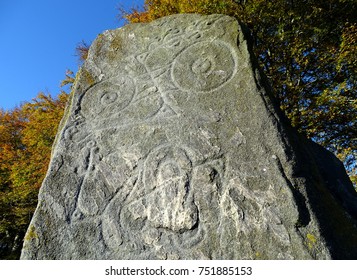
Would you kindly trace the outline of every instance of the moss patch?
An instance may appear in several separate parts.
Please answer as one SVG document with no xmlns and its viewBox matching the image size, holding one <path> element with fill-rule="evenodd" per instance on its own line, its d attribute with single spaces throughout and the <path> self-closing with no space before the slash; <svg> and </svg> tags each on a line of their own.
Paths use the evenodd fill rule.
<svg viewBox="0 0 357 280">
<path fill-rule="evenodd" d="M 306 236 L 307 240 L 307 244 L 310 249 L 312 249 L 317 241 L 316 237 L 312 234 L 308 233 Z"/>
<path fill-rule="evenodd" d="M 24 239 L 28 242 L 33 240 L 34 239 L 38 239 L 38 236 L 36 232 L 36 228 L 32 225 L 30 225 L 29 229 Z"/>
<path fill-rule="evenodd" d="M 119 36 L 115 36 L 111 42 L 110 45 L 110 53 L 109 51 L 108 56 L 110 60 L 114 60 L 118 52 L 121 52 L 123 49 L 123 44 L 122 40 Z"/>
<path fill-rule="evenodd" d="M 85 85 L 86 84 L 89 87 L 95 84 L 95 80 L 91 73 L 89 72 L 84 68 L 83 68 L 81 72 L 81 79 Z"/>
<path fill-rule="evenodd" d="M 257 260 L 262 259 L 262 254 L 260 252 L 256 252 L 255 254 L 255 258 L 253 259 L 259 259 Z"/>
<path fill-rule="evenodd" d="M 111 41 L 110 48 L 114 51 L 118 51 L 122 50 L 123 46 L 123 44 L 122 40 L 119 36 L 115 36 L 113 40 Z"/>
</svg>

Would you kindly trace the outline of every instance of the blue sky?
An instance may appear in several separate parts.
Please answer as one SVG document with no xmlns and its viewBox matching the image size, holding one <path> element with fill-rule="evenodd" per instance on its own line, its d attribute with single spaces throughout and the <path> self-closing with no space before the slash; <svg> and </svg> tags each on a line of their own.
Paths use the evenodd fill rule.
<svg viewBox="0 0 357 280">
<path fill-rule="evenodd" d="M 76 72 L 79 66 L 78 59 L 75 55 L 75 47 L 83 40 L 88 43 L 92 42 L 97 35 L 108 29 L 116 29 L 124 24 L 117 19 L 118 7 L 123 7 L 127 10 L 133 7 L 142 7 L 145 0 L 30 0 L 0 0 L 0 108 L 10 109 L 36 97 L 39 92 L 51 93 L 55 97 L 60 91 L 60 82 L 65 76 L 66 68 Z"/>
</svg>

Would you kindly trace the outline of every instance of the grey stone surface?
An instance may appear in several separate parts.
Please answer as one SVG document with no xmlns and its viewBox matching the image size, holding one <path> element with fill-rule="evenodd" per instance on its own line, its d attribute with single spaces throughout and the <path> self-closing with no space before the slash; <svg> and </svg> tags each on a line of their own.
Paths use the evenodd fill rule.
<svg viewBox="0 0 357 280">
<path fill-rule="evenodd" d="M 264 77 L 260 74 L 250 50 L 250 40 L 244 28 L 235 19 L 225 16 L 175 15 L 146 24 L 129 25 L 117 30 L 107 31 L 98 37 L 91 47 L 87 61 L 78 73 L 71 98 L 54 146 L 51 163 L 39 195 L 39 203 L 25 238 L 21 259 L 310 259 L 357 258 L 356 209 L 356 194 L 340 162 L 329 152 L 298 135 L 290 126 L 277 107 Z"/>
</svg>

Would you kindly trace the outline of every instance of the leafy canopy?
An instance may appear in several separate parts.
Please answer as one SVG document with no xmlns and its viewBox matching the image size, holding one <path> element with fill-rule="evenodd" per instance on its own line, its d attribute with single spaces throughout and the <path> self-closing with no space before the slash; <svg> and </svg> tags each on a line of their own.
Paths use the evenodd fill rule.
<svg viewBox="0 0 357 280">
<path fill-rule="evenodd" d="M 48 95 L 41 93 L 30 103 L 25 103 L 21 107 L 8 111 L 0 110 L 0 243 L 4 244 L 13 242 L 14 240 L 20 243 L 16 246 L 21 246 L 23 237 L 36 206 L 38 191 L 45 176 L 50 159 L 52 144 L 54 140 L 60 120 L 61 120 L 68 95 L 63 92 L 55 99 Z"/>
</svg>

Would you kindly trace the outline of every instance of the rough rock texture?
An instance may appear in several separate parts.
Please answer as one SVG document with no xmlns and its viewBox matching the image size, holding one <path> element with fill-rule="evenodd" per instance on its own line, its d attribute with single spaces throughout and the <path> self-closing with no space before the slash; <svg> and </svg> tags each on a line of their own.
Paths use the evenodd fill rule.
<svg viewBox="0 0 357 280">
<path fill-rule="evenodd" d="M 88 59 L 77 76 L 71 99 L 55 144 L 49 170 L 40 192 L 38 206 L 26 236 L 21 259 L 310 259 L 357 258 L 356 208 L 356 194 L 341 164 L 331 153 L 301 137 L 292 129 L 277 107 L 265 79 L 261 76 L 250 50 L 250 41 L 244 28 L 235 20 L 226 16 L 177 15 L 164 18 L 148 24 L 129 25 L 117 30 L 107 31 L 98 37 L 91 47 Z"/>
</svg>

